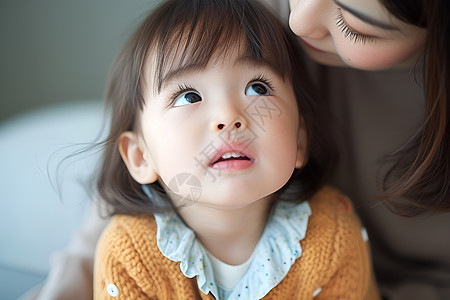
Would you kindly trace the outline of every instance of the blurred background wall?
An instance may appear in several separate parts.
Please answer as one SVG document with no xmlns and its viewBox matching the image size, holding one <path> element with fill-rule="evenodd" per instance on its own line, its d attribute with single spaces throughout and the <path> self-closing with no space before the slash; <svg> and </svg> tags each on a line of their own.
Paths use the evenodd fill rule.
<svg viewBox="0 0 450 300">
<path fill-rule="evenodd" d="M 28 110 L 61 102 L 82 99 L 100 99 L 103 94 L 107 72 L 116 53 L 126 41 L 129 32 L 138 22 L 147 11 L 160 1 L 154 0 L 0 0 L 0 7 L 0 122 Z"/>
<path fill-rule="evenodd" d="M 66 247 L 74 233 L 88 213 L 92 197 L 80 183 L 86 181 L 97 157 L 79 156 L 64 169 L 64 175 L 55 179 L 63 181 L 60 197 L 49 179 L 55 177 L 57 163 L 75 151 L 72 146 L 92 141 L 100 130 L 103 115 L 101 102 L 109 69 L 114 58 L 141 20 L 161 0 L 0 0 L 0 257 L 0 300 L 15 299 L 33 287 L 42 284 L 48 274 L 52 254 Z"/>
</svg>

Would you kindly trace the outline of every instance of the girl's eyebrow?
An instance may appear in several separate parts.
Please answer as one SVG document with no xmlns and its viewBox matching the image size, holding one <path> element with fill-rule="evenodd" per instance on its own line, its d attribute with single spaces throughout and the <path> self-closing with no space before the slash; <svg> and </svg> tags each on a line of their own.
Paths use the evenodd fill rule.
<svg viewBox="0 0 450 300">
<path fill-rule="evenodd" d="M 193 64 L 192 65 L 188 65 L 177 68 L 169 71 L 162 79 L 158 87 L 158 93 L 173 81 L 176 80 L 181 77 L 186 75 L 187 74 L 195 72 L 199 72 L 205 69 L 207 67 Z"/>
<path fill-rule="evenodd" d="M 362 13 L 357 11 L 346 5 L 340 2 L 341 1 L 334 0 L 335 4 L 337 5 L 357 18 L 364 22 L 380 28 L 382 29 L 389 30 L 399 30 L 398 28 L 392 25 L 383 23 L 384 22 L 379 21 L 368 16 Z"/>
<path fill-rule="evenodd" d="M 189 64 L 169 71 L 162 79 L 158 87 L 158 93 L 168 85 L 175 81 L 181 77 L 186 76 L 191 73 L 200 72 L 206 69 L 208 67 L 204 65 Z M 241 65 L 246 65 L 250 67 L 254 66 L 256 64 L 268 68 L 279 75 L 280 77 L 284 77 L 284 75 L 280 73 L 280 71 L 272 67 L 269 63 L 263 62 L 259 62 L 254 59 L 250 56 L 243 55 L 238 57 L 234 62 L 234 66 Z"/>
<path fill-rule="evenodd" d="M 250 67 L 254 67 L 255 65 L 269 69 L 273 72 L 277 74 L 281 77 L 284 78 L 284 74 L 282 74 L 279 70 L 275 68 L 267 62 L 263 61 L 258 61 L 250 56 L 246 55 L 243 55 L 238 57 L 234 63 L 235 67 L 237 65 L 242 65 Z"/>
</svg>

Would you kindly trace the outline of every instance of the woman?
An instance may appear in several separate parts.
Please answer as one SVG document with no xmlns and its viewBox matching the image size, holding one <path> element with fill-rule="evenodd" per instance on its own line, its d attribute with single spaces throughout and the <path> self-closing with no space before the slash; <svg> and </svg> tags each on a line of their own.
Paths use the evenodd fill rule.
<svg viewBox="0 0 450 300">
<path fill-rule="evenodd" d="M 377 278 L 386 299 L 450 299 L 450 156 L 450 108 L 448 104 L 450 60 L 450 25 L 447 20 L 450 13 L 450 3 L 438 0 L 431 1 L 391 0 L 337 1 L 315 0 L 293 0 L 289 1 L 267 1 L 289 22 L 290 28 L 302 39 L 305 52 L 316 62 L 311 67 L 338 123 L 338 143 L 341 156 L 333 182 L 353 200 L 369 233 Z M 414 218 L 406 218 L 402 216 L 418 216 Z"/>
<path fill-rule="evenodd" d="M 330 110 L 335 116 L 337 140 L 340 152 L 340 158 L 333 182 L 352 199 L 369 233 L 377 278 L 385 299 L 450 299 L 450 229 L 449 198 L 450 188 L 449 109 L 447 102 L 450 87 L 448 83 L 450 32 L 449 26 L 450 4 L 440 0 L 338 0 L 290 0 L 266 0 L 290 25 L 292 30 L 303 40 L 306 53 L 320 65 L 311 62 L 311 72 L 330 104 Z M 76 290 L 75 299 L 82 299 L 80 292 L 85 291 L 89 296 L 91 264 L 88 258 L 81 260 L 67 255 L 59 258 L 58 265 L 77 265 L 64 271 L 65 276 L 60 276 L 56 267 L 52 272 L 40 299 L 55 299 L 58 294 L 70 300 L 65 283 Z M 76 278 L 76 267 L 85 279 L 82 289 L 78 287 L 80 281 Z M 81 237 L 93 228 L 82 230 Z M 418 217 L 407 218 L 401 215 L 418 215 Z"/>
</svg>

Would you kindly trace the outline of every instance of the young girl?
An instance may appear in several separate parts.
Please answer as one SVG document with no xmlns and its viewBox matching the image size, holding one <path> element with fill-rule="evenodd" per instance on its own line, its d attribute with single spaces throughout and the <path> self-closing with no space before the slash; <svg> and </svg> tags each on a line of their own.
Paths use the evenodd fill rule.
<svg viewBox="0 0 450 300">
<path fill-rule="evenodd" d="M 113 218 L 103 233 L 97 248 L 94 276 L 94 295 L 96 299 L 212 299 L 374 299 L 379 298 L 372 276 L 368 248 L 361 233 L 360 225 L 348 199 L 331 188 L 322 186 L 330 165 L 329 145 L 323 132 L 315 103 L 310 96 L 309 83 L 303 72 L 304 68 L 296 53 L 300 51 L 294 37 L 259 2 L 248 0 L 172 0 L 164 3 L 144 20 L 119 58 L 113 72 L 108 98 L 113 111 L 110 133 L 105 145 L 98 185 L 100 195 L 112 210 Z"/>
</svg>

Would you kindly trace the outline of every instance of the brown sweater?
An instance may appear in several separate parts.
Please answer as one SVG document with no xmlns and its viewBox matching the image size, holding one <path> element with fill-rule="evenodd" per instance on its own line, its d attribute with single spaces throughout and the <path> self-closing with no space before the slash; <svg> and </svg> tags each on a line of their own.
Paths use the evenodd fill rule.
<svg viewBox="0 0 450 300">
<path fill-rule="evenodd" d="M 312 299 L 313 293 L 319 288 L 323 289 L 314 299 L 379 299 L 378 291 L 373 282 L 370 259 L 368 248 L 361 235 L 359 220 L 354 213 L 349 200 L 331 188 L 324 188 L 309 201 L 312 212 L 305 237 L 301 242 L 303 254 L 293 265 L 286 277 L 263 298 L 266 299 Z M 211 294 L 205 295 L 198 289 L 196 278 L 187 278 L 180 271 L 179 262 L 173 262 L 161 254 L 156 244 L 156 224 L 153 216 L 134 216 L 116 215 L 104 232 L 97 247 L 94 276 L 94 299 L 214 299 Z"/>
</svg>

